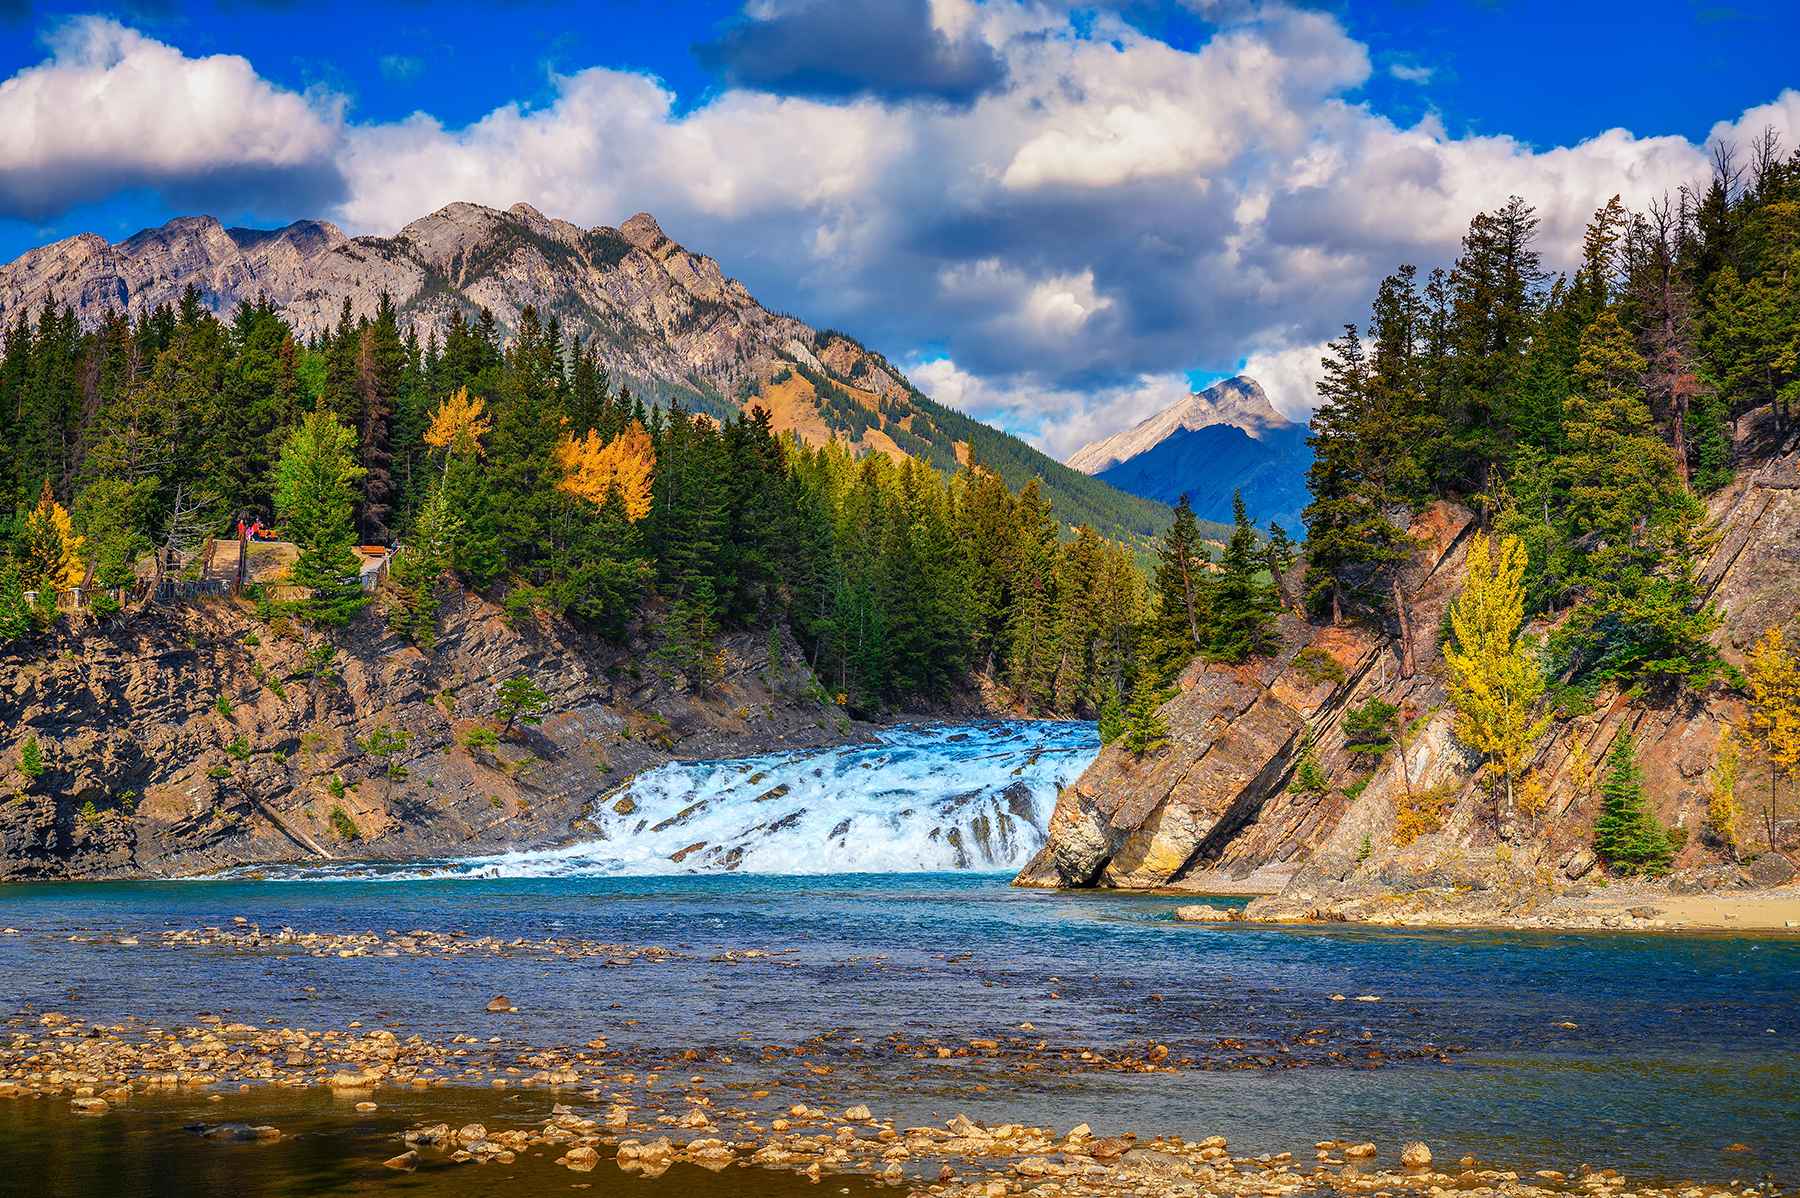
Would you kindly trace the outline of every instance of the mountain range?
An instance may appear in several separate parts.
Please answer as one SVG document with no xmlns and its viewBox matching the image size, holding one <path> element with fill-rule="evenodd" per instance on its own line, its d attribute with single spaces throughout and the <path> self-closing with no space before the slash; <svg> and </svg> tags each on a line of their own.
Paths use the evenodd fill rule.
<svg viewBox="0 0 1800 1198">
<path fill-rule="evenodd" d="M 652 216 L 641 212 L 620 225 L 583 228 L 519 203 L 506 210 L 455 202 L 407 225 L 393 236 L 349 236 L 329 222 L 305 219 L 275 230 L 228 228 L 210 216 L 181 217 L 113 244 L 89 232 L 34 249 L 0 268 L 0 325 L 35 319 L 46 304 L 69 307 L 84 326 L 96 325 L 109 311 L 135 316 L 179 300 L 190 286 L 219 314 L 266 298 L 303 338 L 334 326 L 347 309 L 353 317 L 373 315 L 383 293 L 422 340 L 445 329 L 457 313 L 470 320 L 488 312 L 504 338 L 529 306 L 595 347 L 612 380 L 652 402 L 672 402 L 722 418 L 756 402 L 770 411 L 775 427 L 813 443 L 840 437 L 861 451 L 913 456 L 949 472 L 973 458 L 1017 488 L 1036 476 L 1063 521 L 1142 545 L 1167 525 L 1168 508 L 1053 460 L 1019 439 L 930 400 L 885 358 L 848 335 L 766 309 L 712 257 L 690 251 L 667 236 Z"/>
<path fill-rule="evenodd" d="M 1233 495 L 1240 490 L 1251 518 L 1260 524 L 1275 521 L 1297 533 L 1308 498 L 1305 475 L 1312 460 L 1305 424 L 1290 421 L 1274 408 L 1260 384 L 1245 376 L 1235 376 L 1197 392 L 1125 430 L 1082 447 L 1069 457 L 1068 464 L 1130 494 L 1173 504 L 1185 493 L 1199 518 L 1227 523 L 1233 516 Z"/>
</svg>

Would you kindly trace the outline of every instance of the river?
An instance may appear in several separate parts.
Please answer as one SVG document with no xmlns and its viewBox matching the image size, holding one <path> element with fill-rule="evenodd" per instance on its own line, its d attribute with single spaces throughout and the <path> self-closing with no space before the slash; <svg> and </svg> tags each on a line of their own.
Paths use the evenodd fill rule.
<svg viewBox="0 0 1800 1198">
<path fill-rule="evenodd" d="M 16 1018 L 52 1010 L 99 1022 L 181 1023 L 201 1016 L 322 1028 L 359 1023 L 428 1036 L 470 1031 L 520 1044 L 578 1045 L 599 1033 L 624 1052 L 692 1048 L 716 1058 L 736 1044 L 817 1044 L 812 1056 L 841 1083 L 910 1121 L 976 1118 L 1230 1137 L 1235 1148 L 1308 1153 L 1316 1139 L 1427 1140 L 1437 1152 L 1526 1168 L 1618 1167 L 1636 1178 L 1800 1177 L 1800 942 L 1779 938 L 1182 925 L 1172 896 L 1014 891 L 1007 878 L 1037 845 L 1056 789 L 1095 751 L 1090 727 L 1013 725 L 904 731 L 873 747 L 660 770 L 603 801 L 599 836 L 556 850 L 403 866 L 372 864 L 260 877 L 169 882 L 18 886 L 0 889 L 0 971 Z M 163 942 L 170 930 L 237 927 L 233 922 L 322 932 L 455 931 L 507 940 L 555 937 L 668 948 L 655 967 L 611 968 L 597 958 L 316 954 Z M 1187 1066 L 1166 1074 L 1057 1068 L 1030 1073 L 869 1052 L 882 1038 L 958 1043 L 1026 1028 L 1050 1048 L 1123 1056 L 1160 1043 Z M 27 1160 L 21 1138 L 0 1133 L 0 1166 Z M 507 994 L 517 1011 L 485 1015 L 492 995 Z M 872 872 L 825 872 L 838 860 Z M 679 864 L 669 853 L 704 841 Z"/>
</svg>

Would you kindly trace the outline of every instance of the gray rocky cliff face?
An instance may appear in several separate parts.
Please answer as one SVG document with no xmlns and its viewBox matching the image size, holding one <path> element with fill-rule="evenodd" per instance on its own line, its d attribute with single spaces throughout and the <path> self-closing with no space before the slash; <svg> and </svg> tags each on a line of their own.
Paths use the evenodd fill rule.
<svg viewBox="0 0 1800 1198">
<path fill-rule="evenodd" d="M 1111 746 L 1059 798 L 1044 851 L 1016 880 L 1026 886 L 1176 887 L 1207 892 L 1260 894 L 1252 918 L 1395 918 L 1397 896 L 1434 894 L 1443 902 L 1482 902 L 1493 919 L 1513 919 L 1554 895 L 1582 892 L 1597 876 L 1590 844 L 1601 801 L 1597 785 L 1580 783 L 1579 759 L 1599 764 L 1621 732 L 1634 733 L 1648 797 L 1659 819 L 1685 838 L 1670 885 L 1679 890 L 1757 884 L 1757 876 L 1793 875 L 1785 859 L 1800 849 L 1800 821 L 1779 817 L 1772 853 L 1758 813 L 1770 779 L 1757 754 L 1745 753 L 1738 792 L 1745 811 L 1743 860 L 1714 837 L 1707 825 L 1708 778 L 1723 730 L 1743 720 L 1743 700 L 1725 683 L 1660 707 L 1630 694 L 1602 693 L 1592 711 L 1559 721 L 1541 743 L 1533 768 L 1543 789 L 1537 810 L 1507 811 L 1454 736 L 1437 635 L 1449 602 L 1461 585 L 1472 517 L 1464 510 L 1437 504 L 1414 523 L 1423 546 L 1405 580 L 1416 670 L 1405 678 L 1395 638 L 1365 629 L 1317 627 L 1285 617 L 1279 654 L 1235 668 L 1197 663 L 1163 710 L 1172 744 L 1142 760 Z M 1739 664 L 1766 628 L 1790 623 L 1800 609 L 1800 452 L 1768 445 L 1766 422 L 1747 419 L 1739 456 L 1759 463 L 1710 500 L 1717 536 L 1700 575 L 1725 619 L 1715 638 L 1728 662 Z M 1343 713 L 1373 697 L 1395 705 L 1408 732 L 1404 745 L 1372 762 L 1345 749 Z M 1313 752 L 1331 783 L 1323 794 L 1301 793 L 1290 783 L 1302 747 Z"/>
<path fill-rule="evenodd" d="M 348 857 L 399 859 L 476 853 L 576 836 L 588 804 L 638 772 L 678 757 L 726 757 L 843 742 L 866 732 L 800 686 L 809 675 L 796 644 L 783 640 L 778 668 L 770 670 L 766 634 L 741 634 L 723 640 L 729 674 L 714 692 L 701 696 L 638 665 L 647 658 L 642 636 L 616 647 L 549 620 L 519 629 L 494 605 L 466 593 L 447 603 L 441 641 L 429 658 L 389 633 L 372 613 L 341 634 L 330 672 L 316 679 L 306 665 L 307 642 L 255 618 L 250 606 L 224 601 L 161 609 L 106 627 L 65 628 L 0 655 L 0 880 L 77 877 L 174 876 L 254 863 Z M 497 684 L 526 672 L 551 696 L 544 721 L 490 747 L 467 747 L 470 730 L 493 726 Z M 386 757 L 367 748 L 379 728 L 405 737 L 405 747 Z M 37 740 L 46 769 L 36 778 L 19 765 L 26 739 Z M 346 840 L 338 810 L 357 834 Z"/>
<path fill-rule="evenodd" d="M 421 339 L 445 328 L 456 311 L 471 319 L 486 307 L 504 333 L 513 330 L 527 305 L 561 320 L 565 333 L 593 339 L 613 377 L 649 394 L 719 409 L 776 370 L 782 344 L 796 339 L 811 346 L 815 331 L 797 320 L 767 311 L 711 258 L 690 252 L 669 238 L 648 213 L 637 214 L 618 228 L 583 229 L 520 203 L 505 211 L 456 202 L 408 225 L 392 237 L 349 237 L 330 223 L 304 220 L 275 231 L 228 229 L 209 216 L 179 218 L 113 245 L 90 233 L 42 247 L 0 268 L 0 324 L 35 317 L 47 301 L 71 307 L 82 324 L 93 325 L 109 310 L 134 316 L 177 301 L 191 284 L 213 310 L 227 316 L 238 304 L 268 298 L 302 337 L 334 326 L 347 299 L 355 316 L 372 315 L 385 292 Z"/>
</svg>

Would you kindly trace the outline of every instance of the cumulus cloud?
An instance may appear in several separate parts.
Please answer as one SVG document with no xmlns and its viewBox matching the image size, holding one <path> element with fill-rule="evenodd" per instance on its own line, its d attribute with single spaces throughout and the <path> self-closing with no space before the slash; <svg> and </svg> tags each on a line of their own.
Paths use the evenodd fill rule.
<svg viewBox="0 0 1800 1198">
<path fill-rule="evenodd" d="M 1327 352 L 1328 342 L 1252 352 L 1245 361 L 1241 372 L 1261 384 L 1272 405 L 1285 416 L 1296 421 L 1305 420 L 1317 403 L 1317 384 L 1323 375 L 1322 362 Z"/>
<path fill-rule="evenodd" d="M 745 78 L 691 107 L 649 75 L 597 67 L 549 77 L 545 102 L 505 104 L 462 128 L 423 112 L 390 124 L 346 124 L 332 101 L 285 92 L 260 80 L 241 58 L 193 59 L 105 21 L 0 89 L 0 207 L 41 209 L 143 181 L 172 191 L 230 170 L 292 169 L 343 182 L 343 196 L 323 212 L 354 231 L 386 233 L 454 199 L 505 206 L 524 198 L 549 214 L 596 225 L 648 208 L 675 238 L 718 257 L 768 304 L 855 332 L 916 369 L 920 383 L 946 401 L 1004 422 L 1058 453 L 1128 425 L 1181 396 L 1187 373 L 1247 369 L 1292 417 L 1311 407 L 1320 344 L 1365 313 L 1375 282 L 1397 264 L 1448 265 L 1472 214 L 1518 193 L 1539 207 L 1542 247 L 1553 267 L 1574 262 L 1584 221 L 1615 191 L 1636 206 L 1705 175 L 1706 147 L 1683 138 L 1605 129 L 1574 145 L 1539 148 L 1505 135 L 1453 136 L 1433 116 L 1400 125 L 1360 102 L 1371 56 L 1331 14 L 1272 4 L 1203 4 L 1217 30 L 1193 48 L 1170 46 L 1114 15 L 1047 0 L 756 1 L 731 37 L 781 39 L 812 17 L 819 39 L 855 36 L 826 9 L 910 24 L 894 55 L 847 55 L 832 88 Z M 1746 140 L 1771 123 L 1793 144 L 1800 133 L 1800 93 L 1786 92 L 1767 105 L 1723 118 L 1714 135 Z M 203 75 L 226 97 L 182 122 L 143 98 L 150 86 L 192 97 Z M 1000 77 L 951 84 L 958 55 L 999 65 Z M 52 103 L 92 119 L 45 124 L 34 105 Z M 807 70 L 797 34 L 781 71 Z"/>
<path fill-rule="evenodd" d="M 1190 392 L 1187 377 L 1179 373 L 1147 374 L 1113 385 L 1078 389 L 1061 388 L 1036 376 L 989 377 L 972 374 L 947 357 L 913 360 L 906 369 L 913 381 L 936 399 L 985 420 L 1000 424 L 1052 456 L 1064 459 L 1080 447 L 1182 400 Z"/>
<path fill-rule="evenodd" d="M 731 84 L 784 94 L 820 97 L 876 96 L 891 100 L 925 97 L 962 104 L 1004 83 L 1006 69 L 992 47 L 975 35 L 948 5 L 941 22 L 930 0 L 761 0 L 719 38 L 696 48 L 702 62 L 723 75 Z"/>
<path fill-rule="evenodd" d="M 131 187 L 155 188 L 177 206 L 195 200 L 216 204 L 294 203 L 317 207 L 342 197 L 342 181 L 332 161 L 342 122 L 342 101 L 330 96 L 304 96 L 270 85 L 243 57 L 220 54 L 196 59 L 107 18 L 87 17 L 68 22 L 50 37 L 50 59 L 0 82 L 0 214 L 36 220 Z"/>
</svg>

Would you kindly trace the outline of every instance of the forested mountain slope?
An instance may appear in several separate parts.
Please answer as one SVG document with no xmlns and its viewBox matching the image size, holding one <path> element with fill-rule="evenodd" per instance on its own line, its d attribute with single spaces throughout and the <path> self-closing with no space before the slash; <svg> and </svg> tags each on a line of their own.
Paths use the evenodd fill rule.
<svg viewBox="0 0 1800 1198">
<path fill-rule="evenodd" d="M 1013 437 L 928 401 L 888 361 L 841 332 L 816 330 L 793 316 L 768 311 L 713 259 L 675 244 L 646 212 L 613 227 L 581 228 L 520 203 L 505 211 L 458 202 L 411 223 L 391 237 L 348 237 L 327 222 L 302 221 L 278 230 L 226 229 L 212 217 L 184 217 L 112 245 L 87 233 L 30 252 L 0 268 L 0 319 L 15 345 L 30 335 L 62 338 L 118 320 L 141 323 L 194 290 L 202 307 L 229 320 L 242 305 L 267 305 L 303 344 L 348 337 L 360 321 L 376 321 L 388 296 L 394 325 L 416 355 L 474 328 L 499 345 L 519 335 L 527 308 L 560 338 L 577 342 L 614 385 L 656 404 L 678 401 L 691 410 L 726 418 L 756 401 L 769 409 L 776 432 L 793 430 L 813 445 L 835 435 L 864 450 L 912 454 L 948 472 L 971 456 L 999 471 L 1015 489 L 1036 475 L 1064 521 L 1124 539 L 1151 537 L 1167 522 L 1167 507 L 1087 480 Z M 35 493 L 39 474 L 70 474 L 74 447 L 59 444 L 12 466 L 21 493 Z M 97 376 L 83 384 L 90 407 L 108 380 Z M 48 434 L 29 420 L 15 431 L 29 442 Z M 8 431 L 6 411 L 21 401 L 0 393 L 0 431 Z M 58 331 L 66 309 L 74 327 Z"/>
</svg>

